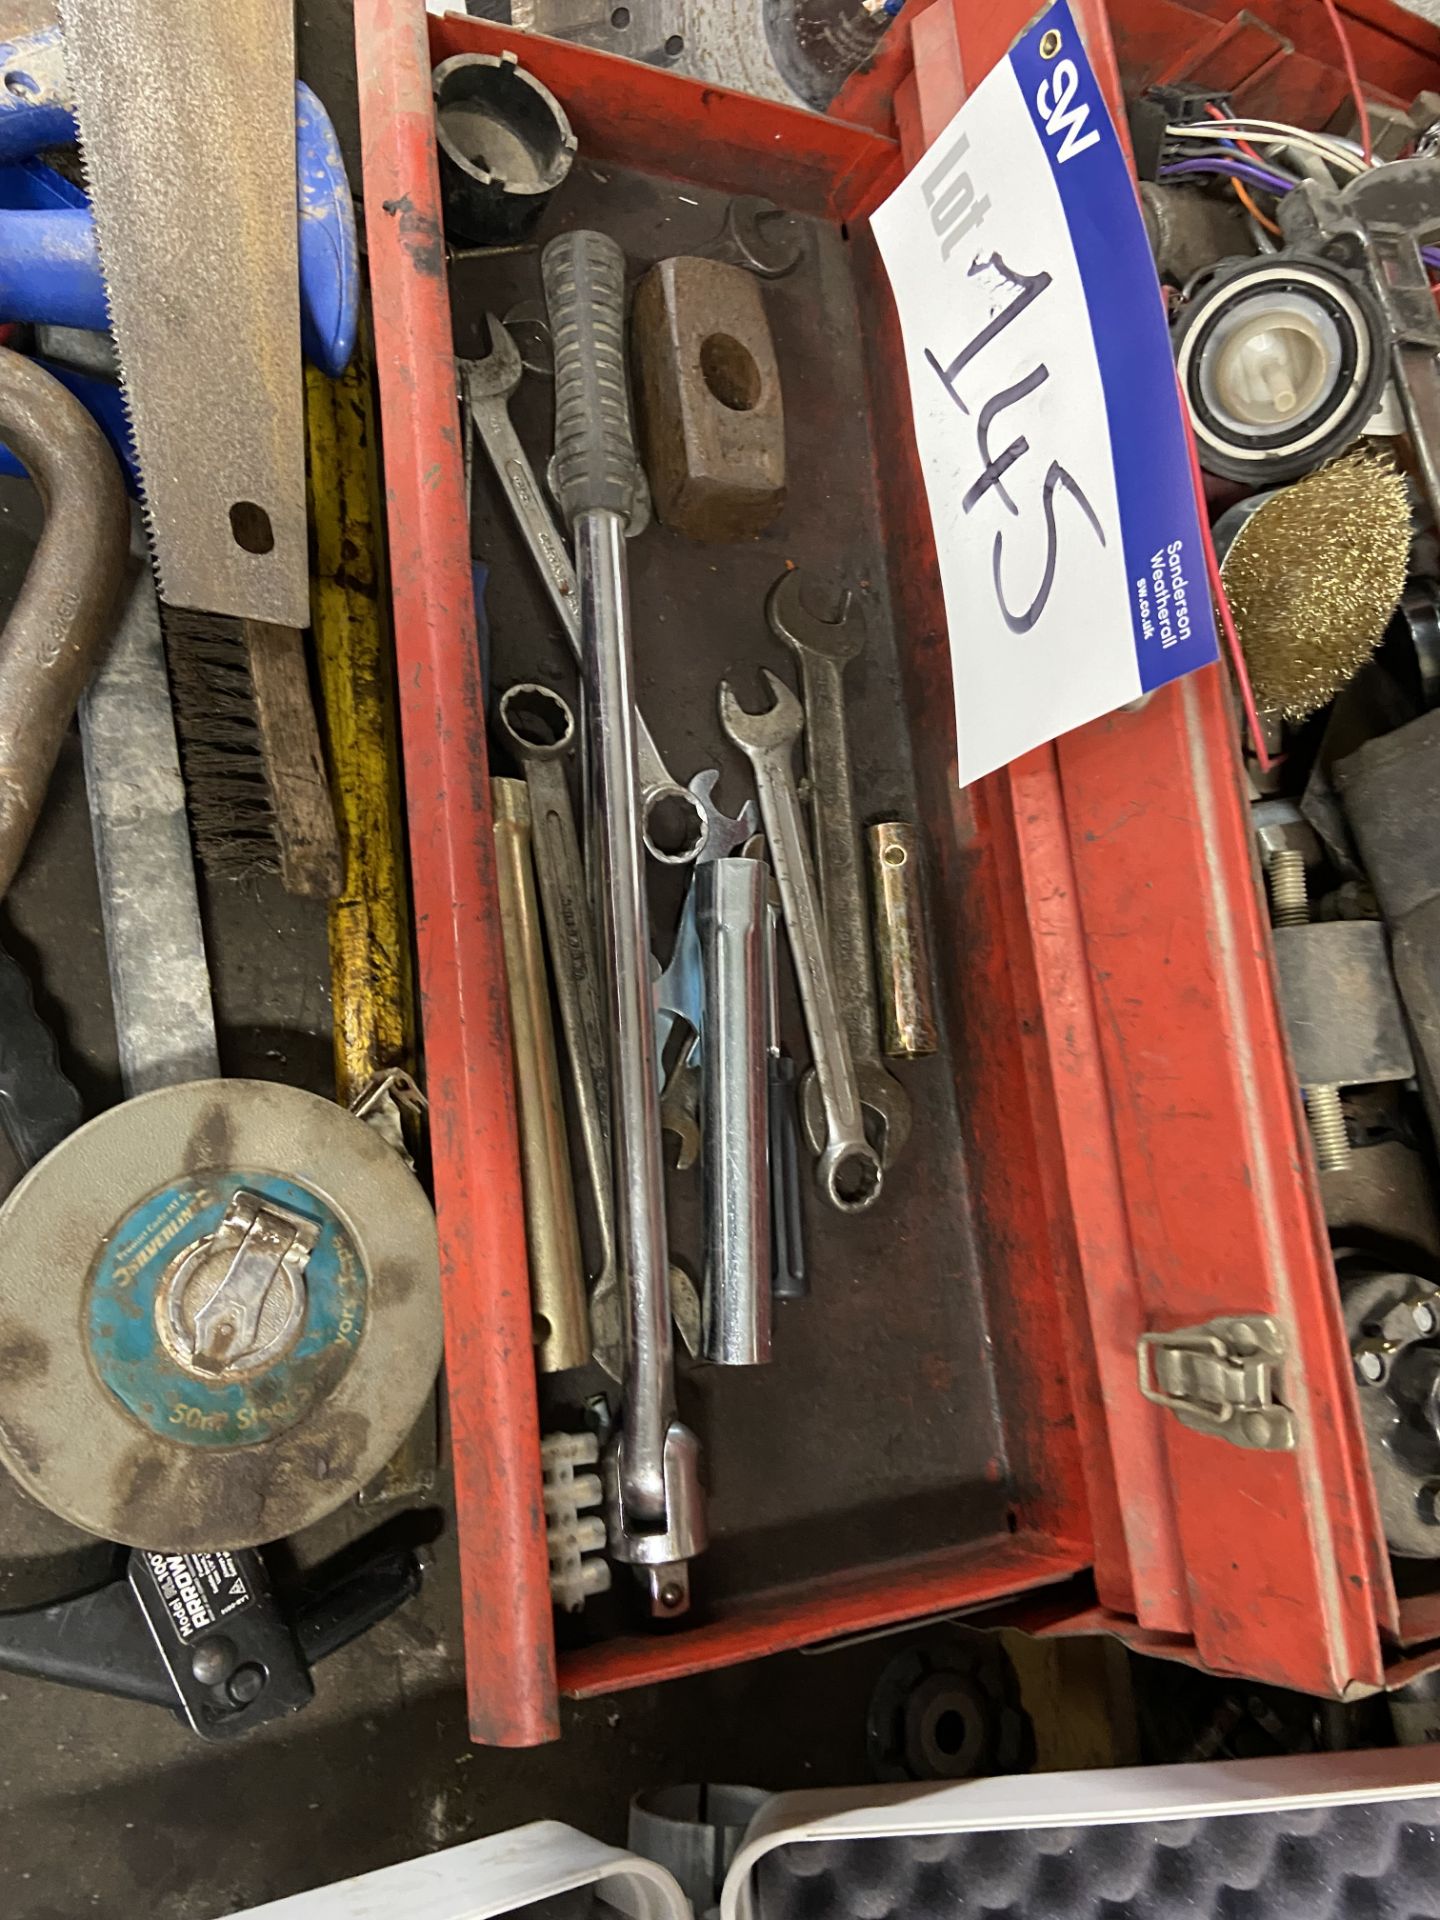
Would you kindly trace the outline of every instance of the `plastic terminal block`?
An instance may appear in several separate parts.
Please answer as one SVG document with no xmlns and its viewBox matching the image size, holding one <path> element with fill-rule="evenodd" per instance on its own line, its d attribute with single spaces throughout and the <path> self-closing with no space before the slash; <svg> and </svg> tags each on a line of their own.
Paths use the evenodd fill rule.
<svg viewBox="0 0 1440 1920">
<path fill-rule="evenodd" d="M 611 1567 L 603 1555 L 609 1539 L 602 1514 L 588 1511 L 602 1506 L 603 1490 L 599 1473 L 576 1470 L 599 1466 L 599 1442 L 593 1434 L 555 1434 L 544 1437 L 541 1447 L 544 1510 L 546 1517 L 550 1588 L 555 1605 L 570 1613 L 582 1610 L 587 1599 L 611 1588 Z"/>
</svg>

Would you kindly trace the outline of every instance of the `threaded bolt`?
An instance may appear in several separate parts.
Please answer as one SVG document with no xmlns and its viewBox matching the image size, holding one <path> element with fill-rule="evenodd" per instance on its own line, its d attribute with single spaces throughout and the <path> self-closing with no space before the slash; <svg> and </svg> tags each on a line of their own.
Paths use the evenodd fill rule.
<svg viewBox="0 0 1440 1920">
<path fill-rule="evenodd" d="M 1307 1116 L 1318 1163 L 1322 1171 L 1343 1171 L 1350 1165 L 1351 1155 L 1339 1089 L 1333 1086 L 1316 1086 L 1304 1089 Z"/>
<path fill-rule="evenodd" d="M 1321 1085 L 1304 1087 L 1307 1118 L 1318 1165 L 1322 1172 L 1345 1171 L 1352 1160 L 1339 1088 Z M 1278 848 L 1270 855 L 1267 868 L 1273 923 L 1277 929 L 1307 925 L 1310 919 L 1306 871 L 1302 852 L 1292 848 Z"/>
<path fill-rule="evenodd" d="M 1273 923 L 1276 927 L 1292 927 L 1305 925 L 1310 921 L 1306 874 L 1303 855 L 1296 849 L 1278 849 L 1270 855 L 1268 867 Z"/>
</svg>

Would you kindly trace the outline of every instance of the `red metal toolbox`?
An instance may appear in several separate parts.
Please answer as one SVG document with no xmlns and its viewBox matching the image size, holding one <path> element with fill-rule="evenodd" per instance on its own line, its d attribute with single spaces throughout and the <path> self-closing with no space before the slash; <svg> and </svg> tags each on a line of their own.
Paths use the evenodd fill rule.
<svg viewBox="0 0 1440 1920">
<path fill-rule="evenodd" d="M 1023 0 L 914 0 L 827 119 L 461 16 L 425 17 L 418 0 L 359 0 L 356 11 L 368 242 L 376 325 L 406 779 L 440 1236 L 472 1733 L 486 1743 L 534 1743 L 558 1732 L 557 1692 L 597 1693 L 1031 1591 L 1093 1569 L 1095 1605 L 1065 1620 L 1215 1668 L 1333 1696 L 1383 1685 L 1388 1662 L 1440 1635 L 1440 1591 L 1398 1601 L 1377 1523 L 1315 1177 L 1279 1022 L 1226 679 L 1212 668 L 960 792 L 955 786 L 948 648 L 893 310 L 865 219 L 1030 17 Z M 538 1412 L 490 827 L 487 762 L 429 81 L 433 61 L 511 46 L 566 105 L 595 193 L 615 175 L 694 207 L 705 194 L 759 193 L 818 224 L 824 260 L 843 262 L 848 346 L 864 365 L 853 509 L 830 477 L 834 509 L 857 542 L 878 541 L 870 584 L 894 635 L 946 986 L 952 1074 L 936 1099 L 958 1128 L 949 1172 L 912 1180 L 883 1240 L 860 1240 L 815 1336 L 817 1369 L 842 1335 L 859 1368 L 850 1398 L 812 1393 L 810 1417 L 863 1440 L 879 1467 L 851 1479 L 841 1445 L 802 1552 L 730 1508 L 698 1576 L 712 1593 L 691 1622 L 659 1635 L 616 1630 L 556 1653 L 540 1496 Z M 1324 125 L 1345 97 L 1337 47 L 1319 0 L 1079 2 L 1092 59 L 1112 90 L 1182 77 L 1231 88 L 1243 109 Z M 1294 1422 L 1292 1449 L 1243 1448 L 1190 1428 L 1140 1392 L 1141 1339 L 1246 1315 L 1270 1315 L 1285 1341 L 1279 1393 Z M 1407 101 L 1440 71 L 1435 30 L 1378 0 L 1350 0 L 1347 13 L 1361 71 L 1374 92 Z M 792 1368 L 769 1403 L 757 1387 L 745 1415 L 780 1455 L 799 1445 L 806 1375 Z M 914 1337 L 909 1380 L 866 1394 L 860 1351 L 888 1325 Z M 909 1220 L 953 1225 L 953 1265 L 905 1256 Z M 973 1291 L 976 1320 L 949 1346 L 940 1332 Z M 913 1490 L 901 1468 L 918 1456 L 933 1469 Z M 952 1419 L 969 1451 L 946 1450 Z"/>
</svg>

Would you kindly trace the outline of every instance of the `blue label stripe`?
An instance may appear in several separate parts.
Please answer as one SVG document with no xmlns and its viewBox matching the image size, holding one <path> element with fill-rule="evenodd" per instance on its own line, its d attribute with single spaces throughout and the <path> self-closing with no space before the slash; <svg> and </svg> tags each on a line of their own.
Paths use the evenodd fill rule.
<svg viewBox="0 0 1440 1920">
<path fill-rule="evenodd" d="M 1217 639 L 1173 361 L 1162 298 L 1128 166 L 1068 5 L 1062 0 L 1042 16 L 1010 53 L 1011 64 L 1056 185 L 1084 288 L 1107 413 L 1140 682 L 1146 692 L 1217 658 Z M 1060 48 L 1047 60 L 1038 51 L 1045 34 L 1059 34 Z M 1041 90 L 1050 109 L 1049 126 L 1041 110 Z"/>
<path fill-rule="evenodd" d="M 142 1201 L 116 1228 L 96 1264 L 86 1309 L 91 1358 L 100 1380 L 141 1425 L 179 1446 L 224 1449 L 260 1443 L 298 1424 L 345 1373 L 364 1333 L 368 1288 L 357 1250 L 334 1212 L 308 1188 L 274 1175 L 253 1170 L 183 1177 Z M 164 1346 L 156 1326 L 156 1293 L 172 1259 L 218 1227 L 234 1194 L 242 1187 L 316 1222 L 322 1231 L 305 1267 L 305 1317 L 294 1347 L 263 1371 L 242 1380 L 207 1379 L 180 1365 Z"/>
</svg>

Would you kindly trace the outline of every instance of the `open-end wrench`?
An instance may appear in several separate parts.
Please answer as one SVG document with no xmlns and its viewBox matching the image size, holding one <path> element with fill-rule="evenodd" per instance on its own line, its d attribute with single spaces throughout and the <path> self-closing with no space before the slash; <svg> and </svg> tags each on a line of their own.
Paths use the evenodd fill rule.
<svg viewBox="0 0 1440 1920">
<path fill-rule="evenodd" d="M 533 854 L 586 1169 L 593 1197 L 600 1259 L 592 1284 L 609 1295 L 616 1288 L 612 1170 L 609 1134 L 609 1067 L 602 990 L 587 888 L 564 763 L 575 741 L 575 720 L 568 703 L 554 689 L 525 682 L 509 688 L 499 700 L 495 726 L 523 770 L 530 795 Z"/>
<path fill-rule="evenodd" d="M 661 1098 L 661 1123 L 663 1136 L 675 1141 L 675 1166 L 678 1172 L 688 1171 L 699 1159 L 702 1143 L 700 1116 L 701 1085 L 699 1063 L 692 1049 L 687 1048 L 676 1060 L 666 1075 Z"/>
<path fill-rule="evenodd" d="M 622 1378 L 622 1318 L 615 1250 L 613 1169 L 609 1133 L 609 1062 L 601 983 L 584 871 L 563 763 L 575 741 L 575 720 L 567 702 L 554 690 L 532 682 L 511 686 L 499 701 L 496 728 L 524 770 L 531 803 L 533 855 L 585 1164 L 593 1198 L 599 1258 L 592 1280 L 590 1316 L 594 1357 L 612 1378 Z M 691 1354 L 698 1350 L 700 1302 L 693 1280 L 672 1263 L 670 1279 L 672 1313 Z M 698 1119 L 693 1119 L 696 1154 L 698 1150 Z"/>
<path fill-rule="evenodd" d="M 766 612 L 771 631 L 799 660 L 805 713 L 805 753 L 820 898 L 834 970 L 835 988 L 848 1039 L 862 1106 L 879 1121 L 879 1144 L 886 1166 L 893 1165 L 911 1132 L 910 1096 L 884 1065 L 880 1042 L 862 843 L 856 814 L 843 692 L 843 667 L 863 650 L 866 624 L 857 600 L 846 590 L 835 620 L 819 619 L 802 601 L 802 574 L 791 569 L 780 576 L 768 596 Z M 818 1151 L 827 1129 L 816 1077 L 808 1074 L 801 1085 L 802 1116 L 812 1147 Z"/>
<path fill-rule="evenodd" d="M 564 543 L 542 495 L 531 464 L 509 418 L 509 397 L 519 386 L 524 369 L 520 351 L 505 325 L 491 312 L 485 317 L 491 351 L 483 358 L 458 362 L 465 404 L 577 662 L 581 666 L 581 615 L 576 576 Z M 672 777 L 638 708 L 635 715 L 637 770 L 647 851 L 661 863 L 685 865 L 697 856 L 706 824 L 690 792 Z"/>
<path fill-rule="evenodd" d="M 763 280 L 783 277 L 794 270 L 806 252 L 805 229 L 796 216 L 761 197 L 735 196 L 728 203 L 722 230 L 703 252 L 704 256 L 744 268 Z"/>
<path fill-rule="evenodd" d="M 728 682 L 719 687 L 719 714 L 724 731 L 752 762 L 765 830 L 771 851 L 823 1107 L 825 1127 L 816 1174 L 824 1196 L 840 1211 L 855 1213 L 871 1205 L 881 1191 L 882 1162 L 867 1139 L 849 1043 L 836 995 L 830 952 L 809 855 L 793 768 L 793 749 L 804 728 L 804 711 L 794 693 L 769 670 L 762 670 L 774 704 L 767 710 L 756 714 L 743 709 Z"/>
</svg>

